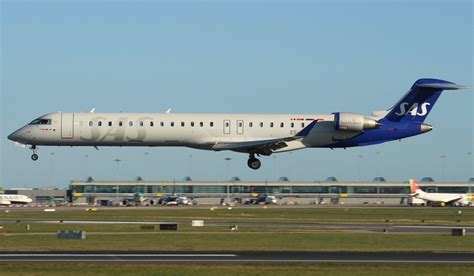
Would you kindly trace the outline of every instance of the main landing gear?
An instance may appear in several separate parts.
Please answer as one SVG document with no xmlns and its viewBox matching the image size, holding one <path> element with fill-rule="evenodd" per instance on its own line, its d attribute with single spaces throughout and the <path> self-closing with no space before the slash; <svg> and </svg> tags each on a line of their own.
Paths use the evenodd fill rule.
<svg viewBox="0 0 474 276">
<path fill-rule="evenodd" d="M 250 154 L 249 158 L 247 163 L 250 168 L 254 170 L 256 170 L 260 168 L 261 167 L 261 163 L 259 159 L 255 158 L 255 154 Z"/>
<path fill-rule="evenodd" d="M 31 158 L 33 161 L 37 161 L 39 158 L 38 153 L 37 155 L 36 145 L 32 145 L 30 149 L 32 149 L 33 153 L 31 156 Z"/>
</svg>

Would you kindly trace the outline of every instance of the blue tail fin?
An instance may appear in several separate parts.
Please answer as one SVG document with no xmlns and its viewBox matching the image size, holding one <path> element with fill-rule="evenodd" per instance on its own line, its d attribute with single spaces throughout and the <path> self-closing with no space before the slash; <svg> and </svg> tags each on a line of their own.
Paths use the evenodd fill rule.
<svg viewBox="0 0 474 276">
<path fill-rule="evenodd" d="M 415 82 L 411 88 L 393 107 L 385 117 L 387 120 L 398 122 L 423 122 L 430 112 L 443 90 L 452 90 L 461 89 L 465 87 L 447 81 L 436 79 L 420 79 Z"/>
</svg>

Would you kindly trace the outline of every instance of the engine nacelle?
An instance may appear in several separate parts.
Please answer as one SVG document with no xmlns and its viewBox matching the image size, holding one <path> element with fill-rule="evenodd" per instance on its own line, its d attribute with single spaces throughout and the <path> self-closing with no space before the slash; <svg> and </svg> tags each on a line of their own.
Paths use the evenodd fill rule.
<svg viewBox="0 0 474 276">
<path fill-rule="evenodd" d="M 360 131 L 378 128 L 382 124 L 373 119 L 367 117 L 363 115 L 354 113 L 338 112 L 334 114 L 334 120 L 335 128 L 338 130 L 356 131 Z"/>
<path fill-rule="evenodd" d="M 0 205 L 10 205 L 11 203 L 11 201 L 7 199 L 4 199 L 0 198 Z"/>
</svg>

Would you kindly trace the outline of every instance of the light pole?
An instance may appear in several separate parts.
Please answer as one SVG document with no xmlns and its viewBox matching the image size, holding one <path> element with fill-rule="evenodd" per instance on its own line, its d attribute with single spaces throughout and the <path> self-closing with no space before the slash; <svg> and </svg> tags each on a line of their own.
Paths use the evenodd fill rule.
<svg viewBox="0 0 474 276">
<path fill-rule="evenodd" d="M 229 161 L 233 160 L 231 159 L 233 158 L 227 157 L 223 159 L 226 161 L 226 178 L 228 181 L 229 177 L 228 177 L 229 175 Z"/>
<path fill-rule="evenodd" d="M 361 164 L 363 156 L 359 154 L 358 156 L 357 163 L 358 167 L 357 165 L 358 171 L 358 181 L 362 180 L 361 179 Z"/>
<path fill-rule="evenodd" d="M 116 164 L 116 180 L 119 180 L 119 166 L 120 164 L 118 163 L 122 162 L 122 160 L 118 158 L 117 158 L 112 161 L 116 162 L 117 166 Z"/>
<path fill-rule="evenodd" d="M 86 154 L 85 156 L 84 154 L 85 162 L 84 166 L 85 174 L 85 179 L 87 179 L 88 175 L 88 157 L 90 157 Z"/>
<path fill-rule="evenodd" d="M 275 182 L 276 178 L 276 155 L 274 155 L 272 156 L 273 162 L 273 179 Z"/>
<path fill-rule="evenodd" d="M 288 178 L 291 179 L 292 179 L 292 152 L 290 152 L 292 151 L 288 152 Z"/>
<path fill-rule="evenodd" d="M 445 181 L 445 160 L 447 157 L 447 156 L 443 154 L 443 155 L 440 156 L 441 161 L 441 165 L 442 179 L 444 183 Z"/>
<path fill-rule="evenodd" d="M 381 176 L 379 170 L 380 165 L 379 162 L 379 158 L 380 152 L 377 151 L 376 154 L 376 177 L 377 177 Z"/>
<path fill-rule="evenodd" d="M 53 152 L 50 153 L 51 158 L 50 175 L 50 183 L 49 194 L 50 192 L 49 200 L 49 204 L 52 205 L 55 203 L 54 198 L 52 193 L 54 182 L 54 157 L 55 153 Z"/>
<path fill-rule="evenodd" d="M 192 165 L 192 155 L 190 154 L 187 156 L 189 157 L 188 164 L 188 176 L 191 177 Z"/>
<path fill-rule="evenodd" d="M 226 173 L 227 189 L 227 204 L 230 204 L 230 183 L 228 175 L 229 175 L 229 163 L 232 159 L 229 157 L 224 158 L 224 159 L 226 162 Z"/>
<path fill-rule="evenodd" d="M 50 153 L 51 158 L 50 165 L 50 177 L 49 181 L 50 183 L 49 184 L 51 188 L 53 187 L 54 183 L 53 184 L 54 176 L 53 177 L 54 169 L 54 157 L 55 153 L 53 152 Z"/>
<path fill-rule="evenodd" d="M 114 162 L 117 163 L 117 175 L 116 173 L 115 178 L 117 182 L 115 184 L 115 189 L 117 193 L 116 194 L 117 199 L 116 199 L 118 203 L 119 201 L 119 187 L 118 183 L 119 177 L 119 170 L 120 162 L 121 162 L 123 161 L 117 158 L 116 159 L 115 157 Z"/>
<path fill-rule="evenodd" d="M 468 158 L 468 167 L 469 165 L 468 172 L 468 179 L 474 177 L 473 172 L 473 170 L 472 172 L 474 166 L 472 158 L 472 152 L 468 152 L 467 154 Z"/>
<path fill-rule="evenodd" d="M 472 158 L 472 152 L 469 152 L 467 153 L 468 157 L 468 166 L 469 166 L 468 170 L 468 174 L 469 188 L 469 192 L 474 192 L 472 185 L 471 179 L 473 176 L 474 178 L 472 169 L 474 164 L 473 165 Z"/>
<path fill-rule="evenodd" d="M 149 157 L 148 159 L 149 153 L 147 152 L 144 153 L 146 165 L 145 166 L 145 170 L 146 170 L 145 174 L 145 178 L 148 178 L 149 180 L 150 176 L 149 163 Z"/>
</svg>

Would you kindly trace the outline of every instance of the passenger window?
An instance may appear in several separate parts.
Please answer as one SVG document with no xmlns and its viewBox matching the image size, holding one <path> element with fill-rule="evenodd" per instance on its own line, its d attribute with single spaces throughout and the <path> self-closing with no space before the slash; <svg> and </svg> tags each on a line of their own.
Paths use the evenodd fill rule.
<svg viewBox="0 0 474 276">
<path fill-rule="evenodd" d="M 239 127 L 243 127 L 243 123 L 241 122 L 239 122 Z"/>
<path fill-rule="evenodd" d="M 214 125 L 214 123 L 212 122 L 210 122 L 210 127 L 213 127 Z"/>
<path fill-rule="evenodd" d="M 154 126 L 154 122 L 152 121 L 150 121 L 150 127 L 153 127 Z"/>
<path fill-rule="evenodd" d="M 112 122 L 110 120 L 108 123 L 109 128 L 110 127 L 112 126 Z"/>
<path fill-rule="evenodd" d="M 305 123 L 301 123 L 301 127 L 304 128 L 305 127 Z"/>
<path fill-rule="evenodd" d="M 98 123 L 98 126 L 102 126 L 102 122 L 100 120 Z"/>
<path fill-rule="evenodd" d="M 161 128 L 162 127 L 164 127 L 164 122 L 162 120 L 160 123 Z"/>
<path fill-rule="evenodd" d="M 121 121 L 120 120 L 118 124 L 120 128 L 121 127 L 123 126 L 123 122 Z"/>
<path fill-rule="evenodd" d="M 200 127 L 203 127 L 204 125 L 204 123 L 202 122 L 200 122 Z"/>
<path fill-rule="evenodd" d="M 293 121 L 290 125 L 291 128 L 294 128 L 294 124 Z"/>
<path fill-rule="evenodd" d="M 225 126 L 228 127 L 229 127 L 229 122 L 225 122 Z"/>
<path fill-rule="evenodd" d="M 274 127 L 274 123 L 272 121 L 270 124 L 271 129 L 272 128 Z"/>
<path fill-rule="evenodd" d="M 184 127 L 185 126 L 185 122 L 181 122 L 181 127 Z"/>
<path fill-rule="evenodd" d="M 93 121 L 89 121 L 89 126 L 93 126 Z"/>
<path fill-rule="evenodd" d="M 190 123 L 191 127 L 194 127 L 194 122 L 192 122 Z"/>
<path fill-rule="evenodd" d="M 131 121 L 129 121 L 129 126 L 132 127 L 133 126 L 133 122 Z"/>
<path fill-rule="evenodd" d="M 174 127 L 174 122 L 172 122 L 170 123 L 171 127 Z"/>
<path fill-rule="evenodd" d="M 284 123 L 282 121 L 280 124 L 281 129 L 282 128 L 284 127 Z"/>
<path fill-rule="evenodd" d="M 140 121 L 139 124 L 142 128 L 144 126 L 144 122 L 142 121 Z"/>
<path fill-rule="evenodd" d="M 253 122 L 249 122 L 249 127 L 253 127 Z"/>
<path fill-rule="evenodd" d="M 263 122 L 260 122 L 260 127 L 263 127 L 264 126 Z"/>
</svg>

